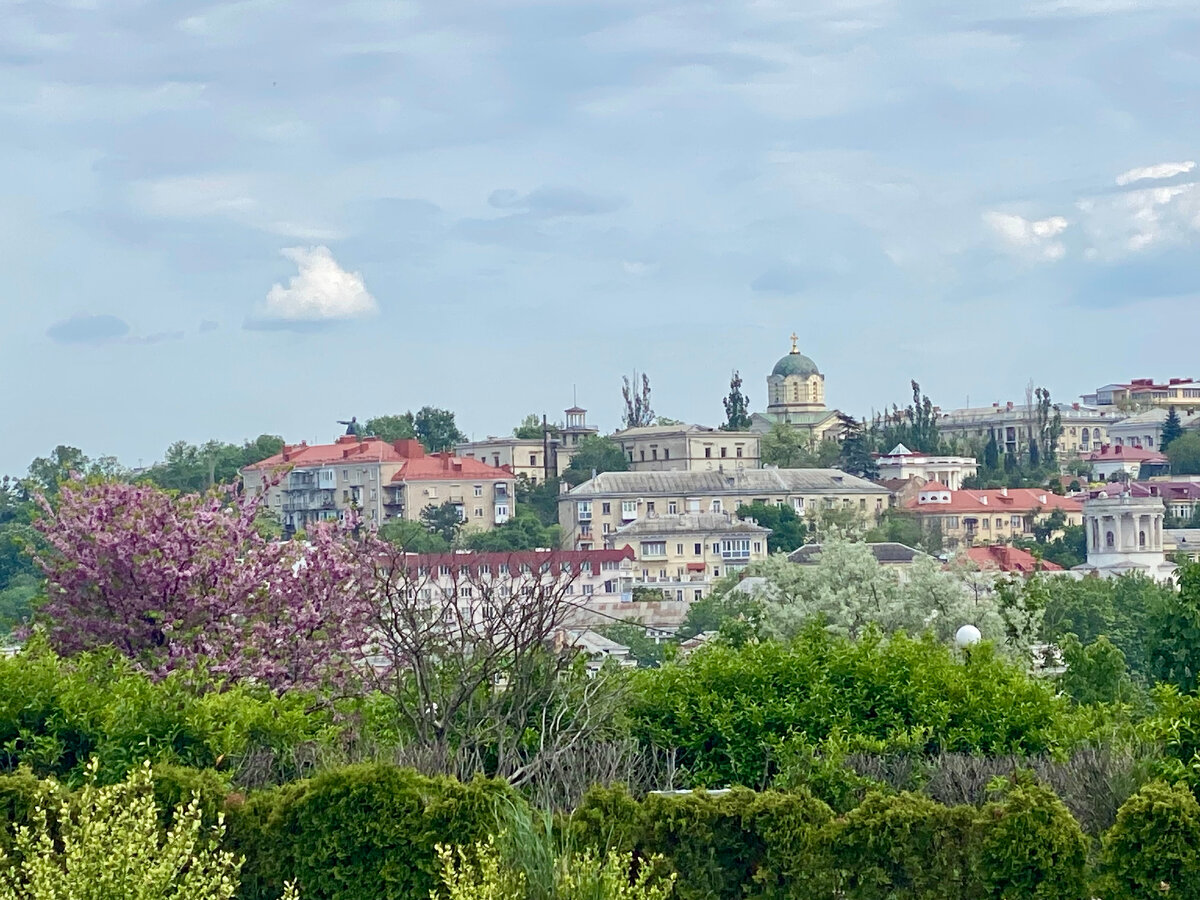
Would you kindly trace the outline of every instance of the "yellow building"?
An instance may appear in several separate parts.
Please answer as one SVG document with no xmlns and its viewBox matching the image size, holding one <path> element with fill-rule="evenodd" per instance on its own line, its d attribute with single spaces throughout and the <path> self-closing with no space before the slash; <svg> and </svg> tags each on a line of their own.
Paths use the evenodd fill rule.
<svg viewBox="0 0 1200 900">
<path fill-rule="evenodd" d="M 715 580 L 768 556 L 767 537 L 771 530 L 751 521 L 743 521 L 726 512 L 665 515 L 636 520 L 619 528 L 604 540 L 608 549 L 631 549 L 635 556 L 633 567 L 635 583 L 662 589 L 665 599 L 694 601 L 700 599 Z"/>
<path fill-rule="evenodd" d="M 1031 437 L 1037 429 L 1036 410 L 1026 405 L 1008 402 L 984 407 L 963 408 L 938 412 L 937 427 L 943 439 L 958 441 L 981 451 L 994 434 L 1000 454 L 1010 452 L 1019 457 L 1027 453 Z M 1060 415 L 1062 430 L 1058 443 L 1059 457 L 1087 454 L 1109 442 L 1108 427 L 1124 417 L 1119 411 L 1089 408 L 1078 404 L 1055 404 L 1054 409 Z"/>
<path fill-rule="evenodd" d="M 630 428 L 614 433 L 610 438 L 625 452 L 631 471 L 709 471 L 725 469 L 761 468 L 760 435 L 754 432 L 728 431 L 697 425 L 671 425 Z"/>
<path fill-rule="evenodd" d="M 800 352 L 797 345 L 798 337 L 793 332 L 791 352 L 777 362 L 767 380 L 768 405 L 765 412 L 754 413 L 751 418 L 751 430 L 764 434 L 777 424 L 786 425 L 800 432 L 814 445 L 826 440 L 840 440 L 843 429 L 841 412 L 826 408 L 825 389 L 825 378 L 813 360 Z"/>
<path fill-rule="evenodd" d="M 1083 520 L 1083 505 L 1081 501 L 1057 495 L 1043 489 L 951 490 L 941 483 L 931 482 L 920 487 L 917 498 L 909 502 L 905 507 L 927 531 L 940 530 L 946 549 L 1006 542 L 1018 537 L 1032 537 L 1034 524 L 1043 521 L 1056 510 L 1063 510 L 1066 526 L 1081 525 Z"/>
<path fill-rule="evenodd" d="M 549 477 L 558 477 L 569 465 L 582 439 L 598 434 L 599 430 L 586 424 L 586 410 L 578 407 L 565 410 L 565 424 L 555 427 L 548 440 L 490 436 L 482 440 L 458 443 L 455 448 L 456 455 L 464 458 L 475 459 L 494 467 L 507 467 L 516 475 L 524 476 L 534 485 Z"/>
</svg>

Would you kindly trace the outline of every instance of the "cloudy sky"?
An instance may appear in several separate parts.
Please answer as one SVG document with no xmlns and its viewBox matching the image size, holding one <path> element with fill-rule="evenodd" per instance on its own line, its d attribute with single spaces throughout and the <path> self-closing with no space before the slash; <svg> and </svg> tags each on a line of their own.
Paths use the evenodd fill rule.
<svg viewBox="0 0 1200 900">
<path fill-rule="evenodd" d="M 270 431 L 292 440 L 333 438 L 340 418 L 447 405 L 472 436 L 505 432 L 527 411 L 558 413 L 576 397 L 602 428 L 617 424 L 621 373 L 648 371 L 658 413 L 715 425 L 731 369 L 741 369 L 753 407 L 762 407 L 766 375 L 795 330 L 826 376 L 830 403 L 860 416 L 904 396 L 914 376 L 943 407 L 1021 398 L 1030 377 L 1064 400 L 1113 379 L 1200 374 L 1195 348 L 1169 336 L 1196 323 L 1200 288 L 1200 7 L 1192 0 L 748 0 L 712 4 L 698 0 L 398 0 L 197 2 L 0 0 L 0 384 L 0 471 L 15 472 L 59 442 L 148 464 L 173 440 L 239 439 Z"/>
</svg>

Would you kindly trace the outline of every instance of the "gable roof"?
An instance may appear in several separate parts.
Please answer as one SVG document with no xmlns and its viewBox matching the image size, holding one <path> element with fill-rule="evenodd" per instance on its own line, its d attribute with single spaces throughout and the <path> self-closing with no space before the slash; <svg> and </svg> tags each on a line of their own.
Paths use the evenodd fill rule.
<svg viewBox="0 0 1200 900">
<path fill-rule="evenodd" d="M 1054 494 L 1048 490 L 1040 489 L 1013 488 L 1009 489 L 949 491 L 950 503 L 928 502 L 921 503 L 919 498 L 909 501 L 904 507 L 918 513 L 941 514 L 970 513 L 989 514 L 994 512 L 999 514 L 1045 510 L 1062 509 L 1066 512 L 1082 513 L 1082 501 Z M 929 485 L 922 487 L 922 494 L 928 490 Z"/>
<path fill-rule="evenodd" d="M 572 499 L 584 499 L 604 495 L 694 495 L 698 496 L 730 494 L 738 496 L 792 494 L 888 494 L 886 488 L 838 469 L 786 469 L 764 468 L 721 471 L 654 471 L 601 473 L 572 489 L 566 496 Z"/>
<path fill-rule="evenodd" d="M 1016 547 L 1002 544 L 971 547 L 966 552 L 967 556 L 983 570 L 997 570 L 1007 573 L 1031 574 L 1040 571 L 1063 571 L 1062 567 L 1050 561 L 1037 559 L 1029 551 Z"/>
</svg>

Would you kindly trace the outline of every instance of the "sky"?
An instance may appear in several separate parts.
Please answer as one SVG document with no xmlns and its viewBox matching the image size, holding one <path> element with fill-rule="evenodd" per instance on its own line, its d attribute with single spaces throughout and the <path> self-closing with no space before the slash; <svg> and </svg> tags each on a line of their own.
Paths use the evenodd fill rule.
<svg viewBox="0 0 1200 900">
<path fill-rule="evenodd" d="M 1196 323 L 1200 305 L 1200 5 L 1191 0 L 734 0 L 412 0 L 153 2 L 146 0 L 0 0 L 0 432 L 0 472 L 17 473 L 59 443 L 148 465 L 173 441 L 240 440 L 271 432 L 293 441 L 334 439 L 338 422 L 432 405 L 452 408 L 470 437 L 507 433 L 529 411 L 556 417 L 576 400 L 605 431 L 619 425 L 621 375 L 646 371 L 658 414 L 718 425 L 732 369 L 740 370 L 753 410 L 765 405 L 765 378 L 794 333 L 824 374 L 829 404 L 859 417 L 906 398 L 912 378 L 943 408 L 1021 399 L 1031 378 L 1065 401 L 1110 381 L 1200 375 L 1193 344 L 1169 336 Z"/>
</svg>

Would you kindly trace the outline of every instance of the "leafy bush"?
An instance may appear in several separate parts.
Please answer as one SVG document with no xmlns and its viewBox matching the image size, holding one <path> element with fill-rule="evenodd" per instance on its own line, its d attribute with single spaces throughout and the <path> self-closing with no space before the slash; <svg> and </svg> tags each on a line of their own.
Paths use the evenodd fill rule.
<svg viewBox="0 0 1200 900">
<path fill-rule="evenodd" d="M 1107 896 L 1139 900 L 1143 898 L 1180 897 L 1200 897 L 1200 806 L 1191 792 L 1182 785 L 1168 786 L 1160 781 L 1145 786 L 1127 801 L 1118 812 L 1115 824 L 1104 837 L 1102 845 L 1102 869 Z"/>
<path fill-rule="evenodd" d="M 780 771 L 780 756 L 788 740 L 798 736 L 819 743 L 834 733 L 911 746 L 916 734 L 926 755 L 944 751 L 988 754 L 1045 752 L 1062 744 L 1071 709 L 1045 685 L 981 645 L 964 665 L 949 650 L 930 639 L 914 640 L 900 634 L 886 639 L 873 632 L 855 643 L 811 629 L 789 645 L 767 642 L 739 647 L 706 646 L 683 663 L 635 673 L 635 692 L 630 712 L 634 734 L 645 743 L 678 750 L 679 763 L 694 785 L 763 785 Z"/>
<path fill-rule="evenodd" d="M 496 830 L 499 802 L 515 802 L 511 791 L 500 782 L 479 779 L 465 785 L 447 778 L 427 778 L 409 770 L 383 765 L 354 765 L 324 772 L 314 778 L 257 794 L 230 810 L 231 845 L 246 857 L 242 893 L 243 900 L 269 900 L 278 896 L 286 879 L 295 878 L 306 900 L 370 900 L 378 898 L 426 898 L 438 884 L 441 867 L 435 846 L 452 841 L 468 845 L 480 842 Z"/>
</svg>

